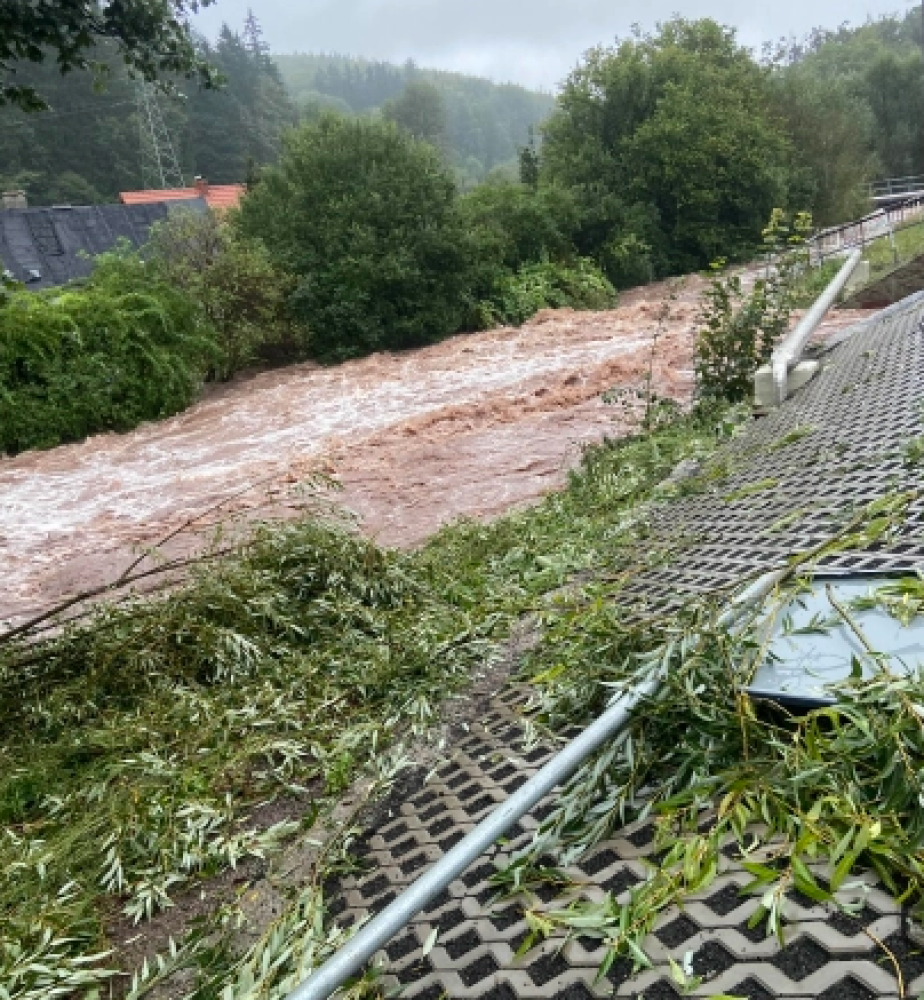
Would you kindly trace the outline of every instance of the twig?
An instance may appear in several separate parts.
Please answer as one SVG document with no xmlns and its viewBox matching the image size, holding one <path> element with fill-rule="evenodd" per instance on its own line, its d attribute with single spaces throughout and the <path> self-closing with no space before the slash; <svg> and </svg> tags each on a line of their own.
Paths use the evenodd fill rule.
<svg viewBox="0 0 924 1000">
<path fill-rule="evenodd" d="M 248 492 L 270 481 L 273 477 L 267 477 L 229 496 L 189 519 L 135 559 L 115 580 L 81 592 L 0 635 L 0 645 L 8 643 L 14 639 L 33 631 L 35 627 L 57 617 L 76 605 L 126 587 L 141 580 L 211 560 L 234 551 L 234 547 L 226 547 L 204 555 L 196 555 L 181 559 L 176 559 L 157 567 L 137 573 L 132 572 L 146 558 L 159 548 L 205 517 Z M 76 620 L 84 616 L 80 615 L 70 620 Z M 268 506 L 272 501 L 267 501 L 263 506 Z"/>
<path fill-rule="evenodd" d="M 877 652 L 863 632 L 840 602 L 835 598 L 831 584 L 829 582 L 826 586 L 826 592 L 829 602 L 836 611 L 853 632 L 871 656 L 875 657 Z"/>
<path fill-rule="evenodd" d="M 233 551 L 233 546 L 204 555 L 198 555 L 176 560 L 148 570 L 142 571 L 131 576 L 123 576 L 114 581 L 82 592 L 62 602 L 51 609 L 0 635 L 0 644 L 5 644 L 22 635 L 31 631 L 38 625 L 58 616 L 76 605 L 115 590 L 122 589 L 140 580 L 184 568 L 193 564 L 206 562 L 227 554 Z"/>
<path fill-rule="evenodd" d="M 172 530 L 159 541 L 141 553 L 123 572 L 115 582 L 115 586 L 128 577 L 137 566 L 153 552 L 157 550 L 181 534 L 190 527 L 234 500 L 275 479 L 275 476 L 267 476 L 262 479 L 250 484 L 221 500 L 197 514 L 189 518 L 178 527 Z"/>
<path fill-rule="evenodd" d="M 902 970 L 895 954 L 891 951 L 887 945 L 867 928 L 863 928 L 863 933 L 879 947 L 887 956 L 891 962 L 894 968 L 898 984 L 898 994 L 899 1000 L 905 1000 L 907 995 Z"/>
</svg>

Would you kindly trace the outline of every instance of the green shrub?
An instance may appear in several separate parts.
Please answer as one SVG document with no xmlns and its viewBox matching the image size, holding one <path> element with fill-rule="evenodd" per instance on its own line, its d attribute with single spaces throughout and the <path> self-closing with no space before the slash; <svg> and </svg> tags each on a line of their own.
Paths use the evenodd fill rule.
<svg viewBox="0 0 924 1000">
<path fill-rule="evenodd" d="M 259 357 L 288 358 L 304 355 L 307 345 L 306 332 L 286 320 L 283 305 L 292 280 L 274 266 L 263 243 L 242 235 L 235 226 L 224 222 L 212 213 L 179 212 L 154 227 L 145 255 L 158 277 L 183 292 L 201 307 L 216 336 L 222 353 L 215 373 L 224 380 Z"/>
<path fill-rule="evenodd" d="M 576 253 L 570 236 L 578 223 L 577 207 L 572 193 L 555 185 L 532 186 L 505 180 L 496 180 L 484 183 L 462 197 L 459 203 L 460 211 L 468 229 L 477 236 L 482 259 L 514 271 L 525 265 L 543 261 L 568 259 Z"/>
<path fill-rule="evenodd" d="M 220 353 L 199 309 L 182 292 L 156 279 L 136 256 L 116 252 L 100 258 L 94 275 L 84 286 L 35 294 L 19 289 L 7 290 L 0 300 L 0 452 L 14 453 L 30 448 L 49 447 L 103 430 L 128 430 L 144 420 L 165 417 L 186 407 L 195 398 L 206 370 L 220 359 Z"/>
<path fill-rule="evenodd" d="M 603 273 L 590 260 L 579 258 L 569 265 L 546 262 L 526 265 L 514 274 L 505 276 L 498 281 L 490 298 L 479 304 L 480 314 L 487 324 L 520 325 L 543 308 L 606 309 L 615 306 L 617 299 L 615 290 Z"/>
<path fill-rule="evenodd" d="M 454 183 L 436 149 L 412 138 L 388 121 L 349 120 L 327 115 L 288 134 L 279 166 L 263 172 L 259 185 L 243 201 L 240 217 L 241 232 L 264 240 L 277 267 L 294 275 L 295 289 L 289 300 L 293 314 L 310 327 L 312 352 L 335 361 L 377 350 L 414 347 L 437 340 L 459 329 L 465 316 L 471 265 L 470 240 L 457 211 Z"/>
<path fill-rule="evenodd" d="M 704 304 L 696 350 L 696 369 L 698 393 L 702 398 L 723 399 L 735 402 L 745 399 L 752 391 L 754 372 L 769 361 L 775 346 L 787 330 L 791 313 L 796 304 L 800 278 L 805 273 L 807 255 L 804 249 L 805 236 L 811 229 L 811 217 L 804 212 L 796 216 L 791 230 L 787 227 L 783 211 L 775 208 L 764 234 L 765 245 L 776 256 L 766 276 L 757 280 L 750 292 L 746 292 L 739 276 L 721 277 L 724 260 L 712 265 L 713 277 L 704 295 Z"/>
</svg>

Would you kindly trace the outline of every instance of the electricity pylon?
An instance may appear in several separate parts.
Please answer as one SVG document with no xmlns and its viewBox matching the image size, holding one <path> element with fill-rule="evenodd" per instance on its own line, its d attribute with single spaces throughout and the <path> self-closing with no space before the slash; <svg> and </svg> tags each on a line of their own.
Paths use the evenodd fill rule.
<svg viewBox="0 0 924 1000">
<path fill-rule="evenodd" d="M 173 141 L 165 122 L 157 95 L 152 86 L 142 79 L 138 81 L 136 88 L 136 104 L 139 123 L 139 138 L 141 154 L 142 186 L 146 189 L 183 188 L 184 180 Z"/>
</svg>

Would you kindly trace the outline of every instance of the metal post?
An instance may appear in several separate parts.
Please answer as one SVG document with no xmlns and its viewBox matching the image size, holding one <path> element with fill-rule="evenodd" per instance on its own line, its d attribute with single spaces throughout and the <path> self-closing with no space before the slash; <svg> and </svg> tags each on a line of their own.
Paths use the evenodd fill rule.
<svg viewBox="0 0 924 1000">
<path fill-rule="evenodd" d="M 839 272 L 795 328 L 774 350 L 771 360 L 771 367 L 774 386 L 775 405 L 780 406 L 788 396 L 788 373 L 801 357 L 806 343 L 836 300 L 862 258 L 862 251 L 857 249 L 852 252 Z"/>
</svg>

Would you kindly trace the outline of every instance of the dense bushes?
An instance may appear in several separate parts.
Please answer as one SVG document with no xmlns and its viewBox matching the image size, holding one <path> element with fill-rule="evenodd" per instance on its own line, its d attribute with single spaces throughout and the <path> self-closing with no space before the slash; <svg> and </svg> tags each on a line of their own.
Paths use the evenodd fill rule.
<svg viewBox="0 0 924 1000">
<path fill-rule="evenodd" d="M 242 204 L 240 232 L 264 240 L 278 268 L 293 275 L 293 291 L 287 302 L 292 316 L 309 326 L 311 352 L 326 360 L 339 360 L 382 349 L 400 349 L 428 343 L 463 329 L 522 322 L 544 307 L 603 308 L 614 304 L 613 288 L 591 261 L 577 257 L 572 238 L 578 220 L 574 196 L 564 188 L 507 182 L 489 183 L 460 198 L 438 150 L 388 122 L 346 120 L 329 114 L 289 135 L 279 167 L 265 173 L 255 191 Z"/>
<path fill-rule="evenodd" d="M 478 242 L 480 259 L 485 266 L 494 267 L 496 277 L 502 272 L 511 273 L 523 266 L 549 259 L 556 260 L 567 259 L 575 254 L 573 236 L 579 221 L 578 207 L 572 192 L 555 185 L 535 186 L 503 180 L 483 184 L 459 199 L 459 209 L 466 228 Z"/>
<path fill-rule="evenodd" d="M 206 369 L 220 360 L 220 352 L 199 311 L 183 293 L 154 278 L 138 257 L 115 254 L 101 258 L 93 277 L 84 288 L 35 294 L 20 290 L 9 290 L 0 303 L 0 452 L 14 453 L 32 447 L 48 447 L 101 430 L 127 430 L 144 420 L 167 416 L 189 405 L 195 397 Z"/>
<path fill-rule="evenodd" d="M 201 215 L 183 212 L 174 215 L 154 228 L 145 256 L 158 278 L 181 290 L 200 307 L 217 340 L 220 351 L 215 373 L 224 380 L 257 358 L 293 360 L 303 356 L 307 349 L 307 330 L 287 320 L 283 304 L 292 284 L 289 276 L 275 266 L 261 241 L 249 239 L 211 213 Z"/>
<path fill-rule="evenodd" d="M 142 421 L 168 416 L 193 403 L 204 380 L 226 379 L 256 359 L 291 360 L 306 355 L 306 330 L 286 317 L 285 301 L 291 282 L 272 262 L 264 247 L 213 216 L 178 213 L 156 226 L 142 254 L 124 248 L 99 258 L 92 277 L 83 284 L 37 294 L 12 286 L 0 290 L 0 454 L 53 446 L 102 430 L 128 431 Z"/>
<path fill-rule="evenodd" d="M 278 266 L 295 276 L 296 287 L 289 301 L 292 314 L 311 328 L 311 351 L 332 361 L 383 349 L 407 348 L 435 341 L 459 329 L 465 316 L 472 261 L 469 236 L 457 211 L 454 184 L 436 149 L 413 139 L 389 122 L 343 119 L 328 115 L 288 135 L 279 167 L 265 171 L 258 186 L 244 201 L 239 222 L 243 233 L 263 239 Z"/>
<path fill-rule="evenodd" d="M 617 297 L 613 286 L 593 263 L 583 258 L 578 258 L 571 265 L 546 262 L 529 264 L 497 281 L 490 297 L 478 304 L 483 325 L 519 325 L 544 308 L 606 309 L 615 306 Z"/>
</svg>

